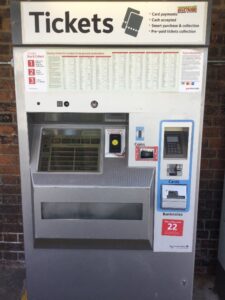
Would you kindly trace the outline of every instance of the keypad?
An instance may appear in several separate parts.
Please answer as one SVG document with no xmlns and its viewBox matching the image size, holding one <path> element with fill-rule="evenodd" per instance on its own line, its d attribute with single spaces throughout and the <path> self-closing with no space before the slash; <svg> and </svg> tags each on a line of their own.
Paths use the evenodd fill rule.
<svg viewBox="0 0 225 300">
<path fill-rule="evenodd" d="M 168 143 L 168 154 L 181 154 L 181 146 L 177 143 Z"/>
</svg>

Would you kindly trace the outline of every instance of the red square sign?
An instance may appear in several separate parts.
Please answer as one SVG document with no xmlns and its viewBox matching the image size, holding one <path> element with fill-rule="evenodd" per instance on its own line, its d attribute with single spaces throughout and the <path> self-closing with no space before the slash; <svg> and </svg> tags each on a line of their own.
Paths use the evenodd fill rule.
<svg viewBox="0 0 225 300">
<path fill-rule="evenodd" d="M 29 76 L 34 76 L 35 74 L 35 69 L 28 69 L 28 72 Z"/>
<path fill-rule="evenodd" d="M 35 84 L 36 82 L 35 77 L 29 77 L 29 84 Z"/>
<path fill-rule="evenodd" d="M 183 228 L 184 222 L 183 220 L 179 220 L 163 219 L 162 224 L 162 235 L 173 236 L 183 236 Z"/>
<path fill-rule="evenodd" d="M 28 63 L 28 67 L 34 67 L 35 65 L 35 64 L 34 60 L 28 60 L 27 63 Z"/>
</svg>

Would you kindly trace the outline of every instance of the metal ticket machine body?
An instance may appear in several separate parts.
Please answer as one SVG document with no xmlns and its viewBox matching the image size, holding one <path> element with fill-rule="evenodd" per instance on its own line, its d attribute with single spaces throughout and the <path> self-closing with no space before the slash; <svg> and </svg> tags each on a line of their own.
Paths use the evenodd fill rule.
<svg viewBox="0 0 225 300">
<path fill-rule="evenodd" d="M 19 137 L 28 296 L 29 300 L 97 300 L 101 299 L 114 300 L 150 300 L 191 300 L 192 296 L 197 205 L 201 140 L 207 58 L 209 7 L 208 1 L 156 2 L 29 2 L 13 2 L 12 9 L 16 94 Z"/>
</svg>

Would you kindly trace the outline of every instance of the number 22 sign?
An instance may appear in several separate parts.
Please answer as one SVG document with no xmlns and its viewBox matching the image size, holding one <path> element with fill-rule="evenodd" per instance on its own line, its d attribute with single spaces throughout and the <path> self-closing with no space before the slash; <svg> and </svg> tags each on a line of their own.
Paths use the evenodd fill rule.
<svg viewBox="0 0 225 300">
<path fill-rule="evenodd" d="M 162 222 L 162 235 L 173 236 L 182 236 L 183 234 L 183 228 L 184 222 L 183 220 L 179 220 L 163 219 Z"/>
</svg>

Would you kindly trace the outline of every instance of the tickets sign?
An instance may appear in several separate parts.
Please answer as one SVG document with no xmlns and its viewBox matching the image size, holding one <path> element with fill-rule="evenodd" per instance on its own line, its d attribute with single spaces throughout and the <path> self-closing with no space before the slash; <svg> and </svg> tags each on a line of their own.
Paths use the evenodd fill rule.
<svg viewBox="0 0 225 300">
<path fill-rule="evenodd" d="M 189 45 L 206 45 L 206 36 L 208 5 L 208 1 L 176 1 L 144 2 L 140 1 L 132 2 L 116 2 L 112 1 L 104 2 L 74 2 L 32 2 L 21 2 L 22 40 L 22 44 L 55 44 L 86 45 L 91 44 L 110 45 L 114 44 L 121 45 Z"/>
</svg>

